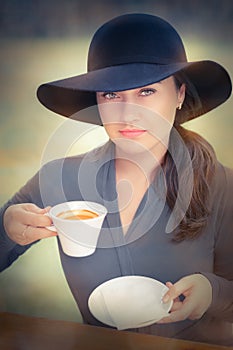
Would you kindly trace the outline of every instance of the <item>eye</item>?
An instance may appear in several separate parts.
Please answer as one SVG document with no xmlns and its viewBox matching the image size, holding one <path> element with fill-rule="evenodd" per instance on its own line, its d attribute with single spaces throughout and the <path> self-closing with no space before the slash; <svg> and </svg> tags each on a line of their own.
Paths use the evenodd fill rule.
<svg viewBox="0 0 233 350">
<path fill-rule="evenodd" d="M 102 92 L 102 97 L 104 97 L 104 98 L 109 100 L 117 98 L 117 97 L 116 93 L 112 92 L 104 92 L 103 94 Z"/>
<path fill-rule="evenodd" d="M 151 88 L 145 88 L 141 90 L 140 90 L 139 94 L 142 96 L 148 96 L 153 94 L 157 91 L 155 89 Z"/>
</svg>

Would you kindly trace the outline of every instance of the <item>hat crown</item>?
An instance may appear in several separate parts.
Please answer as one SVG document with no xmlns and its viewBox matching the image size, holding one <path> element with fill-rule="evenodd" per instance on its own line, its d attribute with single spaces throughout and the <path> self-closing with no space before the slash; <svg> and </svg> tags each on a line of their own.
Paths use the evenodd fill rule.
<svg viewBox="0 0 233 350">
<path fill-rule="evenodd" d="M 90 45 L 88 57 L 88 71 L 91 71 L 117 65 L 131 63 L 137 63 L 170 64 L 180 62 L 187 62 L 185 50 L 181 39 L 177 32 L 169 23 L 157 16 L 146 14 L 127 14 L 115 18 L 106 23 L 97 30 Z"/>
</svg>

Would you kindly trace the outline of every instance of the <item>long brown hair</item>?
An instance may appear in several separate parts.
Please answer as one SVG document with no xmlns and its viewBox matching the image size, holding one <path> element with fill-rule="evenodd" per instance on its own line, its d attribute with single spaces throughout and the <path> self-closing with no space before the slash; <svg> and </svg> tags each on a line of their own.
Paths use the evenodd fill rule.
<svg viewBox="0 0 233 350">
<path fill-rule="evenodd" d="M 192 172 L 192 191 L 190 200 L 182 219 L 174 233 L 173 240 L 177 242 L 187 239 L 193 239 L 199 236 L 203 231 L 210 213 L 209 203 L 211 182 L 213 178 L 217 161 L 215 153 L 211 145 L 200 135 L 181 126 L 178 116 L 176 118 L 173 131 L 180 136 L 191 160 Z M 166 155 L 162 166 L 166 181 L 167 193 L 166 199 L 169 207 L 173 210 L 176 202 L 179 190 L 178 172 L 172 154 L 168 151 Z M 182 108 L 184 108 L 188 111 L 192 108 L 201 108 L 200 102 L 197 97 L 197 93 L 185 77 L 186 91 L 186 97 Z M 179 174 L 185 178 L 186 174 L 187 166 L 185 163 L 185 159 L 181 159 Z M 184 75 L 175 76 L 177 87 L 180 87 L 181 83 L 184 82 Z M 173 141 L 173 137 L 171 133 L 171 144 Z M 178 157 L 182 158 L 182 154 Z"/>
</svg>

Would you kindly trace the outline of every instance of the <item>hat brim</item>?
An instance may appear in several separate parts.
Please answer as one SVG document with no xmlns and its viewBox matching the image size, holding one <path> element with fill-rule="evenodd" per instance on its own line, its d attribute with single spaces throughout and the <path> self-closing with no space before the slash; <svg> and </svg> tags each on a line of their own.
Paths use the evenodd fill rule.
<svg viewBox="0 0 233 350">
<path fill-rule="evenodd" d="M 225 69 L 219 64 L 213 61 L 200 61 L 196 62 L 185 62 L 161 65 L 144 63 L 131 63 L 113 66 L 93 71 L 80 75 L 40 85 L 37 91 L 37 96 L 40 102 L 50 110 L 63 116 L 73 119 L 99 125 L 102 125 L 100 118 L 98 113 L 76 113 L 92 106 L 96 105 L 96 92 L 100 92 L 104 91 L 113 92 L 133 89 L 152 84 L 162 80 L 181 71 L 186 73 L 185 74 L 194 87 L 200 103 L 199 108 L 183 109 L 177 111 L 178 117 L 181 123 L 197 117 L 208 112 L 221 104 L 229 98 L 232 89 L 230 77 Z"/>
</svg>

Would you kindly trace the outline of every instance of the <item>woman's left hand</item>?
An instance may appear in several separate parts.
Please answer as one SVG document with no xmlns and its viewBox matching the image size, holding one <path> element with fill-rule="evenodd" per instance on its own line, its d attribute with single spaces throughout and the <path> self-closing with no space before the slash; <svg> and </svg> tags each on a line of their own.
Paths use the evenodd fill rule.
<svg viewBox="0 0 233 350">
<path fill-rule="evenodd" d="M 168 302 L 169 300 L 173 300 L 173 305 L 171 310 L 169 316 L 163 318 L 157 323 L 168 323 L 180 321 L 187 319 L 187 318 L 192 320 L 201 318 L 210 306 L 212 299 L 212 287 L 209 281 L 206 277 L 201 274 L 195 274 L 184 277 L 174 284 L 167 282 L 166 284 L 169 289 L 163 298 L 163 302 Z M 180 302 L 179 296 L 184 295 L 184 300 Z"/>
</svg>

